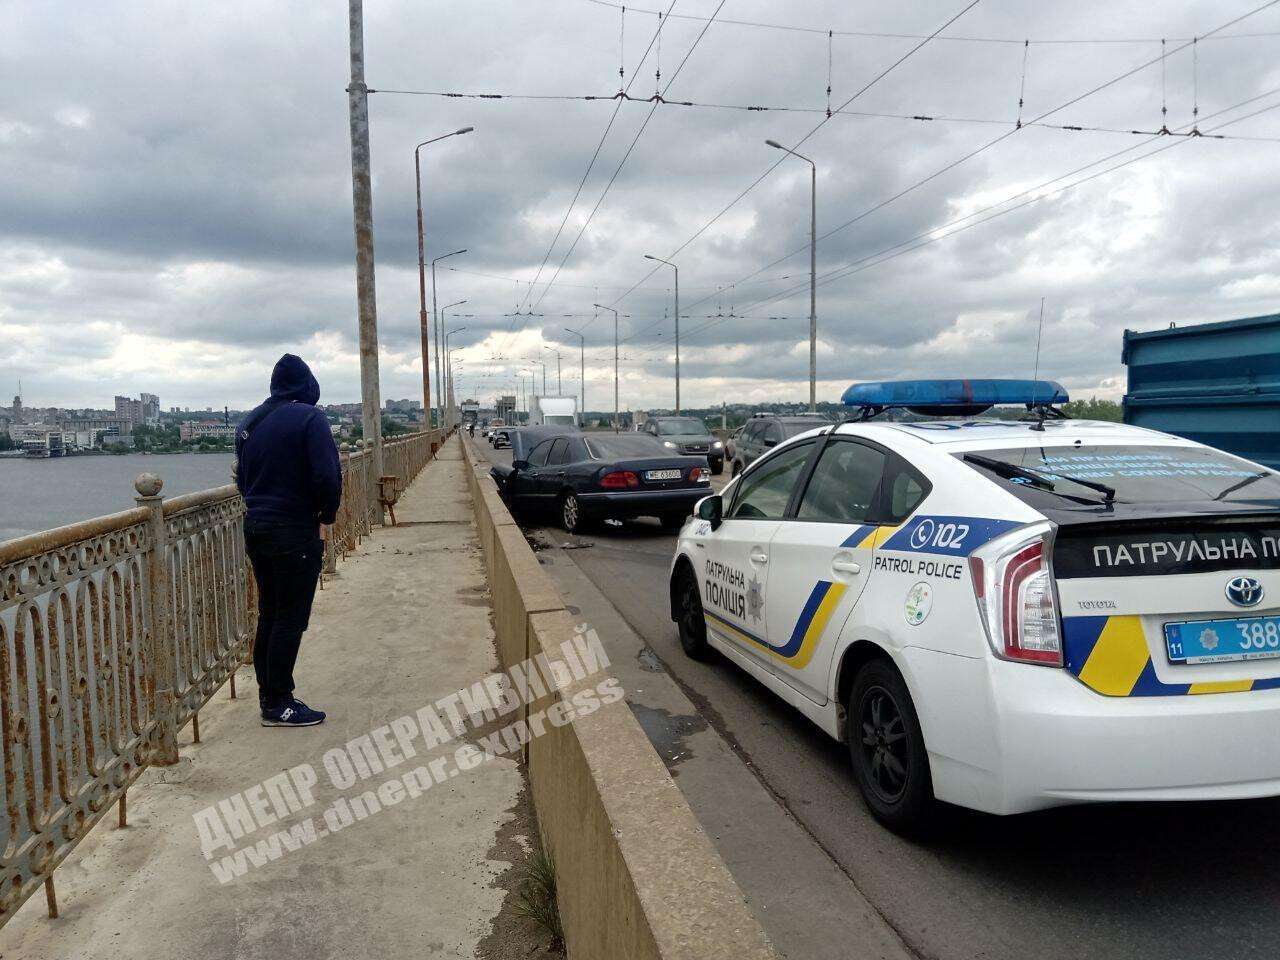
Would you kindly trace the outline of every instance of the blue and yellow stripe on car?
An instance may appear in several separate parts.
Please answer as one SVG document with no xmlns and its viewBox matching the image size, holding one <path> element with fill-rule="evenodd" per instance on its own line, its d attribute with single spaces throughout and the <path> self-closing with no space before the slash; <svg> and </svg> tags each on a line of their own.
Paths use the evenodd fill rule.
<svg viewBox="0 0 1280 960">
<path fill-rule="evenodd" d="M 840 545 L 841 548 L 862 549 L 873 549 L 883 545 L 892 536 L 901 529 L 901 525 L 887 526 L 880 526 L 868 524 L 858 526 Z"/>
<path fill-rule="evenodd" d="M 1157 678 L 1140 617 L 1136 615 L 1080 616 L 1063 618 L 1064 664 L 1067 670 L 1096 692 L 1112 697 L 1194 695 L 1280 688 L 1280 678 L 1176 684 L 1166 683 Z"/>
<path fill-rule="evenodd" d="M 710 611 L 704 611 L 706 617 L 722 632 L 741 643 L 759 648 L 775 658 L 796 669 L 802 669 L 807 666 L 831 618 L 847 590 L 847 585 L 821 579 L 815 586 L 803 607 L 787 643 L 781 646 L 775 646 Z"/>
</svg>

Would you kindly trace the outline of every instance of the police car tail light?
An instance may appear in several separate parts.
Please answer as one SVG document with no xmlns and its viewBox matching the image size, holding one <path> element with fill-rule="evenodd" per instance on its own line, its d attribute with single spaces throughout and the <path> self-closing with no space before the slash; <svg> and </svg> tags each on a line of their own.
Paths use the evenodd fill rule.
<svg viewBox="0 0 1280 960">
<path fill-rule="evenodd" d="M 1056 666 L 1062 666 L 1062 646 L 1055 590 L 1051 565 L 1051 533 L 1041 533 L 1030 539 L 1023 535 L 1012 540 L 1006 539 L 970 557 L 970 566 L 979 608 L 994 651 L 1005 659 Z"/>
<path fill-rule="evenodd" d="M 602 487 L 612 489 L 622 489 L 635 488 L 639 486 L 639 479 L 636 473 L 632 471 L 613 471 L 604 475 L 599 482 Z"/>
</svg>

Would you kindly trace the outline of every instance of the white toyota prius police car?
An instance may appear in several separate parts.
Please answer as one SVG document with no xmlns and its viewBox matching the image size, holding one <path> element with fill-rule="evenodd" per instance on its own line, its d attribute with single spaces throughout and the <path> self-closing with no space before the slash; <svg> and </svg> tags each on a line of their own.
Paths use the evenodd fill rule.
<svg viewBox="0 0 1280 960">
<path fill-rule="evenodd" d="M 1217 799 L 1280 795 L 1280 473 L 1191 441 L 1125 424 L 1064 420 L 1055 409 L 1068 395 L 1052 381 L 956 381 L 860 383 L 844 394 L 858 417 L 797 436 L 769 451 L 719 494 L 702 500 L 680 535 L 671 571 L 671 605 L 683 648 L 696 657 L 715 647 L 849 747 L 855 778 L 870 810 L 892 828 L 921 826 L 935 799 L 1002 815 L 1085 801 Z M 876 422 L 871 418 L 891 407 L 971 419 Z M 1027 420 L 974 419 L 991 405 L 1025 404 Z"/>
</svg>

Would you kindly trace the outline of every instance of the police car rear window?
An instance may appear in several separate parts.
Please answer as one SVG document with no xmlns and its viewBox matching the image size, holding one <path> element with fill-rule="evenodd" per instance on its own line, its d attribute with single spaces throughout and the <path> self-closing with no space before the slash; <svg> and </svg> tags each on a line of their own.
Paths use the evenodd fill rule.
<svg viewBox="0 0 1280 960">
<path fill-rule="evenodd" d="M 990 449 L 960 453 L 954 456 L 995 482 L 1019 494 L 1037 492 L 1081 502 L 1156 503 L 1210 501 L 1280 507 L 1280 475 L 1211 448 L 1137 445 L 1083 445 Z"/>
<path fill-rule="evenodd" d="M 587 439 L 586 443 L 594 459 L 601 460 L 623 457 L 662 456 L 671 454 L 671 450 L 649 435 L 635 433 L 597 436 Z"/>
</svg>

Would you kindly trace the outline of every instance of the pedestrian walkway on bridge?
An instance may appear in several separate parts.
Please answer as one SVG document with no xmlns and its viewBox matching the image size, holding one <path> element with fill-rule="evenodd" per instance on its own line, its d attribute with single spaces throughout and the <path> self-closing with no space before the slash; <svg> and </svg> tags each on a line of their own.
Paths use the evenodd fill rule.
<svg viewBox="0 0 1280 960">
<path fill-rule="evenodd" d="M 226 864 L 224 846 L 205 856 L 196 816 L 232 797 L 262 804 L 311 789 L 317 812 L 367 789 L 365 783 L 341 792 L 324 773 L 324 755 L 476 682 L 497 668 L 485 577 L 458 443 L 448 443 L 399 500 L 396 527 L 379 529 L 327 579 L 317 599 L 296 672 L 299 696 L 329 714 L 326 724 L 303 730 L 259 727 L 252 666 L 239 669 L 239 699 L 231 700 L 225 686 L 201 712 L 201 743 L 192 743 L 190 725 L 182 731 L 178 766 L 150 768 L 128 792 L 128 826 L 105 818 L 56 873 L 60 917 L 46 918 L 44 897 L 32 897 L 0 933 L 2 960 L 117 960 L 121 957 L 375 959 L 489 956 L 484 944 L 512 884 L 511 862 L 530 847 L 523 777 L 515 761 L 502 756 L 452 774 L 429 790 L 383 795 L 383 809 L 335 818 L 342 831 L 326 830 L 316 814 L 317 837 L 276 844 L 279 858 L 240 856 L 242 874 L 221 882 L 209 865 Z M 395 772 L 455 754 L 457 742 L 419 753 Z M 314 785 L 291 772 L 308 763 L 320 774 Z M 270 834 L 260 830 L 234 842 L 239 851 Z M 202 841 L 218 840 L 205 821 Z M 393 773 L 371 779 L 375 789 Z M 277 829 L 298 823 L 290 816 Z"/>
</svg>

